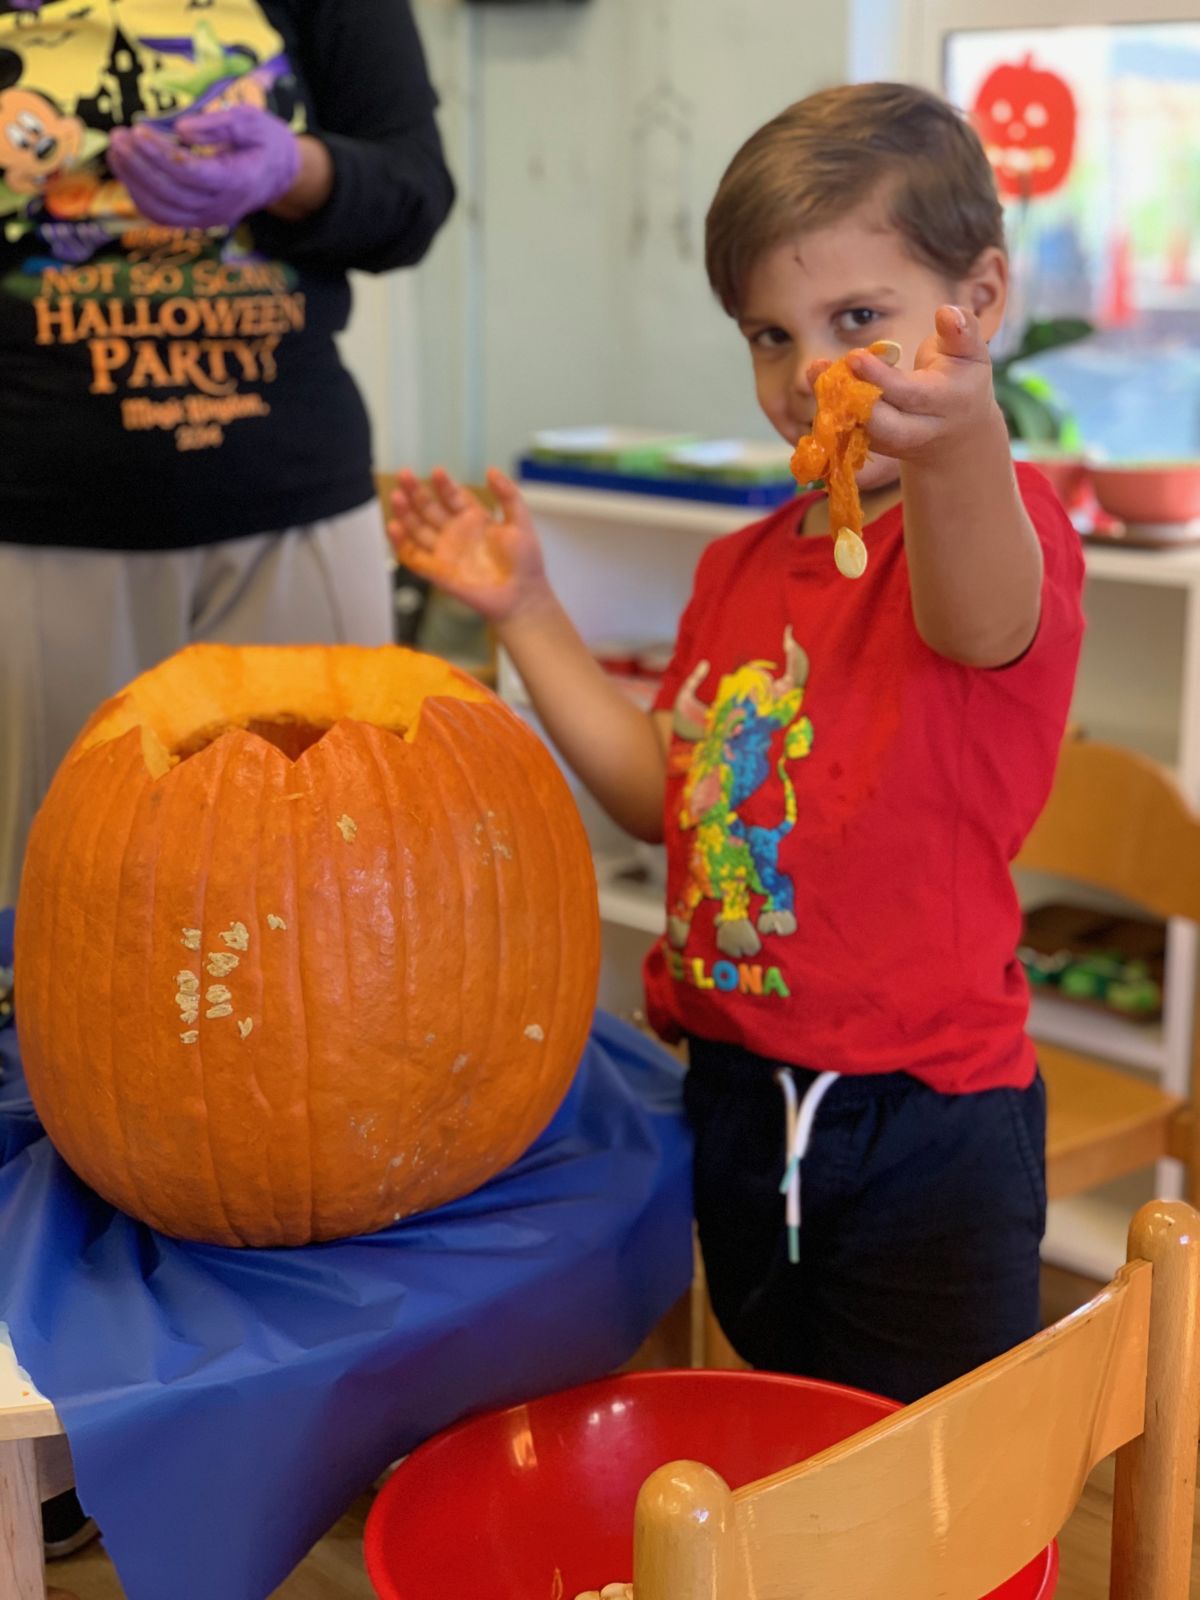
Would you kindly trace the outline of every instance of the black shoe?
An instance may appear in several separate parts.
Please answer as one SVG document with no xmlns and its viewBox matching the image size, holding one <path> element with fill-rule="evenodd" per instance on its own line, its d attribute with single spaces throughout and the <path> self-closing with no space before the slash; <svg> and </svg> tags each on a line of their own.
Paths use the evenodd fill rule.
<svg viewBox="0 0 1200 1600">
<path fill-rule="evenodd" d="M 42 1503 L 44 1555 L 46 1560 L 55 1560 L 71 1555 L 97 1537 L 99 1531 L 96 1522 L 84 1512 L 73 1489 Z"/>
</svg>

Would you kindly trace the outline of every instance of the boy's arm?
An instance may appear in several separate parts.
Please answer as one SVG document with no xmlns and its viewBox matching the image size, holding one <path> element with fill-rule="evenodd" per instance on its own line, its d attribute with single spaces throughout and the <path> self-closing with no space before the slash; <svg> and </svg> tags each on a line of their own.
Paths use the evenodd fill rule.
<svg viewBox="0 0 1200 1600">
<path fill-rule="evenodd" d="M 940 459 L 903 464 L 901 475 L 905 534 L 914 617 L 923 641 L 940 654 L 965 665 L 986 668 L 1005 666 L 1020 657 L 1032 642 L 1038 627 L 1043 567 L 1041 546 L 1019 495 L 1004 421 L 998 409 L 959 450 Z"/>
<path fill-rule="evenodd" d="M 637 708 L 611 680 L 590 652 L 548 585 L 526 608 L 497 628 L 500 641 L 514 661 L 550 739 L 598 802 L 619 825 L 641 840 L 658 843 L 662 838 L 666 764 L 664 745 L 654 718 Z"/>
<path fill-rule="evenodd" d="M 914 372 L 896 372 L 870 355 L 851 357 L 856 372 L 885 390 L 869 425 L 873 444 L 900 458 L 905 535 L 914 617 L 919 633 L 932 650 L 961 664 L 983 668 L 1006 666 L 1024 653 L 1038 630 L 1043 569 L 1041 546 L 1020 498 L 1004 421 L 994 398 L 990 359 L 974 317 L 948 305 L 938 312 L 936 337 L 922 346 Z"/>
</svg>

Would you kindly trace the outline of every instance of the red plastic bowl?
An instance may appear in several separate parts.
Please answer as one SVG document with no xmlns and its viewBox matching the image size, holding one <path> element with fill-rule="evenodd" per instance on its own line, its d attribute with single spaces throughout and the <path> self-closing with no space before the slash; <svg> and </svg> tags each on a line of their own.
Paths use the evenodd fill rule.
<svg viewBox="0 0 1200 1600">
<path fill-rule="evenodd" d="M 1059 453 L 1040 455 L 1033 451 L 1024 451 L 1017 457 L 1034 467 L 1046 477 L 1059 500 L 1070 511 L 1081 496 L 1087 484 L 1087 469 L 1082 457 Z"/>
<path fill-rule="evenodd" d="M 468 1420 L 420 1447 L 394 1473 L 376 1498 L 366 1524 L 365 1555 L 369 1578 L 382 1600 L 433 1600 L 436 1595 L 511 1600 L 574 1595 L 631 1578 L 634 1503 L 643 1480 L 657 1467 L 674 1459 L 697 1459 L 715 1468 L 735 1488 L 813 1455 L 898 1409 L 892 1403 L 855 1391 L 799 1378 L 738 1371 L 654 1371 L 609 1379 Z M 991 1600 L 1049 1600 L 1057 1584 L 1057 1552 L 1053 1546 L 995 1592 Z"/>
<path fill-rule="evenodd" d="M 1122 522 L 1135 525 L 1184 524 L 1200 518 L 1200 460 L 1169 463 L 1094 464 L 1089 467 L 1089 476 L 1097 499 L 1104 510 Z"/>
</svg>

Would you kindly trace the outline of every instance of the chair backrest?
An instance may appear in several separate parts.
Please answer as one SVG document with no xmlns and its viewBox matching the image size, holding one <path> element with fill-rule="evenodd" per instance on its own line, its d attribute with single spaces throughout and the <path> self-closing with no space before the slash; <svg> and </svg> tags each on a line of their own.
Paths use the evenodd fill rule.
<svg viewBox="0 0 1200 1600">
<path fill-rule="evenodd" d="M 1200 816 L 1193 811 L 1169 771 L 1148 758 L 1124 748 L 1079 738 L 1063 744 L 1053 788 L 1043 813 L 1022 848 L 1016 865 L 1074 879 L 1122 896 L 1163 917 L 1178 916 L 1200 923 Z"/>
<path fill-rule="evenodd" d="M 1113 1595 L 1139 1600 L 1188 1600 L 1196 1439 L 1200 1421 L 1200 1214 L 1182 1203 L 1166 1202 L 1143 1208 L 1130 1234 L 1130 1263 L 1092 1303 L 1043 1334 L 933 1395 L 810 1460 L 734 1492 L 706 1467 L 674 1462 L 646 1480 L 637 1507 L 634 1592 L 637 1600 L 845 1600 L 887 1596 L 887 1600 L 977 1600 L 1028 1564 L 1060 1532 L 1096 1462 L 1119 1450 L 1114 1519 Z"/>
</svg>

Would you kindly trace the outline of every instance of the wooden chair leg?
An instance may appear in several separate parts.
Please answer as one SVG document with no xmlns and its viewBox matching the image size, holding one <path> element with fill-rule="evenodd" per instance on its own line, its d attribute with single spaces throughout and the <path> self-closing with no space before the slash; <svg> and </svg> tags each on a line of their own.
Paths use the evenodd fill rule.
<svg viewBox="0 0 1200 1600">
<path fill-rule="evenodd" d="M 32 1439 L 0 1441 L 0 1594 L 7 1600 L 45 1600 L 45 1583 L 40 1500 L 35 1444 Z"/>
<path fill-rule="evenodd" d="M 736 1565 L 734 1506 L 732 1491 L 718 1474 L 699 1463 L 683 1461 L 665 1465 L 650 1476 L 641 1488 L 636 1506 L 634 1549 L 634 1595 L 641 1600 L 734 1600 Z"/>
<path fill-rule="evenodd" d="M 1200 1236 L 1191 1232 L 1189 1209 L 1176 1202 L 1158 1202 L 1141 1209 L 1130 1232 L 1129 1258 L 1151 1261 L 1153 1269 L 1145 1423 L 1144 1432 L 1118 1453 L 1114 1492 L 1111 1600 L 1189 1600 L 1195 1500 L 1196 1442 L 1200 1419 Z"/>
</svg>

